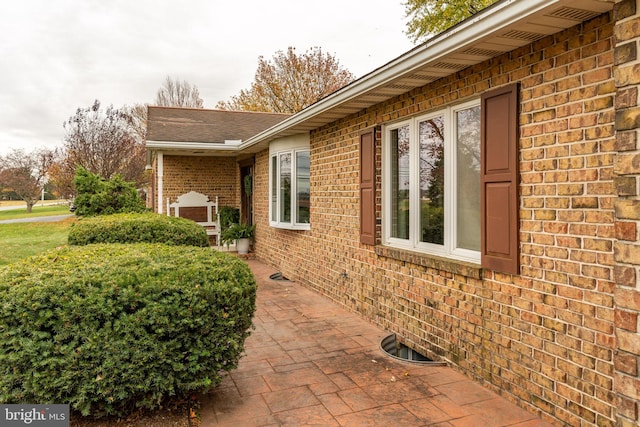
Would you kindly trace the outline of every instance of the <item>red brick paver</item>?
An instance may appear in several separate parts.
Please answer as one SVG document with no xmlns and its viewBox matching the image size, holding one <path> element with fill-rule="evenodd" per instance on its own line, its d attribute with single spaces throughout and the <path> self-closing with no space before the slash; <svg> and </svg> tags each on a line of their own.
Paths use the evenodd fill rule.
<svg viewBox="0 0 640 427">
<path fill-rule="evenodd" d="M 245 343 L 245 356 L 241 359 L 238 369 L 230 373 L 219 387 L 202 397 L 201 426 L 402 426 L 545 427 L 551 425 L 448 367 L 417 365 L 394 360 L 384 355 L 379 348 L 380 341 L 387 333 L 325 298 L 295 283 L 268 279 L 275 270 L 255 260 L 248 260 L 258 282 L 257 310 L 254 319 L 255 329 Z"/>
</svg>

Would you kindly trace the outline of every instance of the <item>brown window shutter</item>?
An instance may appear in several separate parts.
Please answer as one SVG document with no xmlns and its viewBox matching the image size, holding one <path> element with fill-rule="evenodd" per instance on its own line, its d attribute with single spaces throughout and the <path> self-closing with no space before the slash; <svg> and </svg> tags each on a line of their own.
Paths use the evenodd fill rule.
<svg viewBox="0 0 640 427">
<path fill-rule="evenodd" d="M 375 161 L 375 129 L 372 128 L 360 134 L 360 242 L 364 244 L 375 245 L 376 241 L 376 206 L 375 202 L 376 190 L 376 183 L 375 178 L 376 174 Z"/>
<path fill-rule="evenodd" d="M 514 84 L 487 92 L 481 96 L 481 151 L 482 155 L 481 190 L 481 262 L 483 267 L 505 273 L 519 274 L 519 255 L 518 214 L 519 208 L 518 185 L 518 85 Z"/>
</svg>

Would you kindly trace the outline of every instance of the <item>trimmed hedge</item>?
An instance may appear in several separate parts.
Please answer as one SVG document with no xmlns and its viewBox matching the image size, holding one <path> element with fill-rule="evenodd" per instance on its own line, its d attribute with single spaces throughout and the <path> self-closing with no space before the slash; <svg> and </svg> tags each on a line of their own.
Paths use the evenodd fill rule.
<svg viewBox="0 0 640 427">
<path fill-rule="evenodd" d="M 202 248 L 156 244 L 104 244 L 61 248 L 0 268 L 0 403 L 69 403 L 72 408 L 86 416 L 125 415 L 139 408 L 156 409 L 165 397 L 204 391 L 220 383 L 222 372 L 236 369 L 250 326 L 255 307 L 256 283 L 248 265 L 231 255 Z"/>
<path fill-rule="evenodd" d="M 162 243 L 172 245 L 187 245 L 205 247 L 210 246 L 209 239 L 204 228 L 191 220 L 152 213 L 124 213 L 84 218 L 71 226 L 67 242 L 71 245 L 84 245 L 96 243 Z"/>
</svg>

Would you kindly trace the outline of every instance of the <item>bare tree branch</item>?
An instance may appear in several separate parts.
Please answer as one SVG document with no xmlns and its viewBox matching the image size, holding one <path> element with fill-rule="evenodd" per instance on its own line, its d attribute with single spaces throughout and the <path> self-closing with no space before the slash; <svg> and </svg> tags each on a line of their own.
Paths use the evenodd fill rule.
<svg viewBox="0 0 640 427">
<path fill-rule="evenodd" d="M 63 149 L 57 151 L 57 160 L 52 169 L 52 180 L 60 192 L 66 196 L 73 188 L 73 177 L 78 166 L 82 166 L 89 171 L 109 180 L 117 173 L 121 174 L 125 180 L 134 181 L 140 186 L 147 180 L 144 174 L 146 158 L 144 140 L 146 124 L 146 116 L 136 115 L 136 111 L 144 107 L 128 107 L 118 110 L 110 106 L 105 109 L 101 108 L 100 102 L 96 100 L 92 106 L 87 108 L 78 108 L 75 115 L 69 118 L 63 125 L 66 132 Z"/>
<path fill-rule="evenodd" d="M 173 80 L 171 77 L 167 76 L 163 86 L 159 89 L 157 93 L 155 105 L 159 106 L 174 107 L 203 108 L 203 100 L 200 98 L 199 91 L 195 85 L 193 86 L 185 81 Z"/>
</svg>

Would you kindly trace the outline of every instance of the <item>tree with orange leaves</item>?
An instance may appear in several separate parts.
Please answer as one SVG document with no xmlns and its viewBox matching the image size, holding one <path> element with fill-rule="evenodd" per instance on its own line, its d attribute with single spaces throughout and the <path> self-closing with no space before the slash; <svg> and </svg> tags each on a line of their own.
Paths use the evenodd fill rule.
<svg viewBox="0 0 640 427">
<path fill-rule="evenodd" d="M 278 51 L 271 60 L 266 60 L 263 56 L 259 57 L 255 79 L 248 90 L 241 90 L 240 94 L 232 97 L 230 101 L 220 101 L 215 107 L 226 110 L 257 111 L 284 113 L 295 113 L 303 109 L 346 85 L 355 79 L 354 75 L 342 67 L 334 56 L 323 52 L 321 48 L 313 48 L 302 54 L 297 54 L 294 47 L 289 47 L 286 52 Z"/>
</svg>

